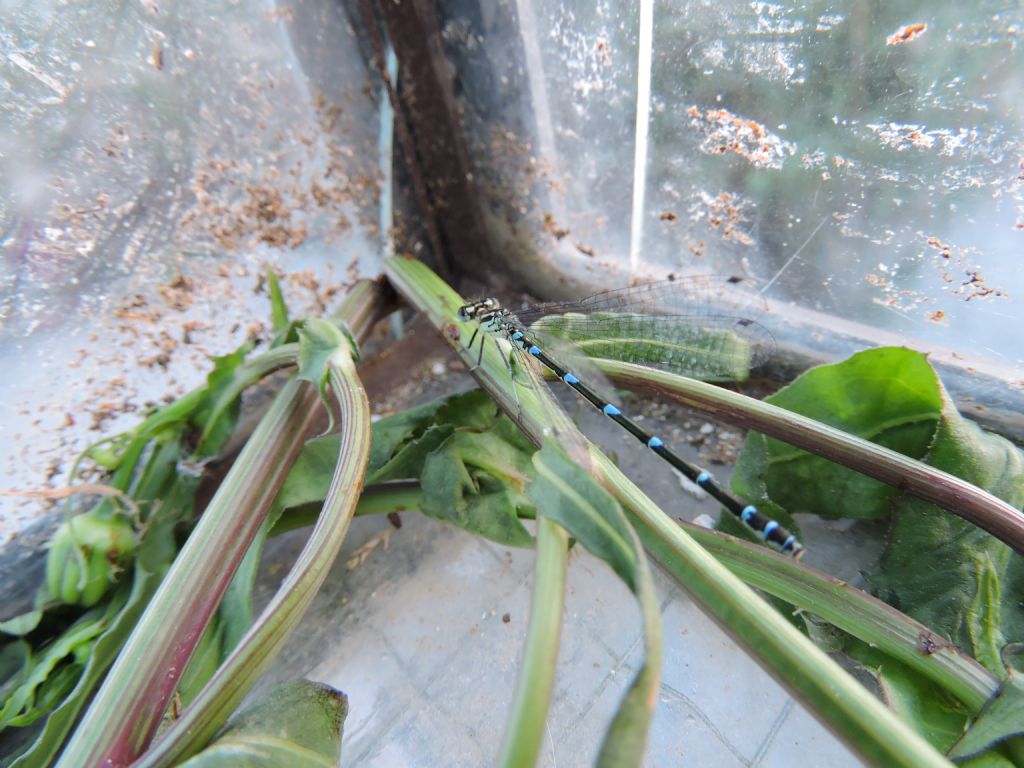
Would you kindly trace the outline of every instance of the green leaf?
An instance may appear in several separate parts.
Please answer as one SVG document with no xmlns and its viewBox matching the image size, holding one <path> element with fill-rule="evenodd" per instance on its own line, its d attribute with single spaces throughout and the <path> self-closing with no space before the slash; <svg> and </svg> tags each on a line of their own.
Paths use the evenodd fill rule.
<svg viewBox="0 0 1024 768">
<path fill-rule="evenodd" d="M 859 353 L 841 363 L 812 369 L 766 401 L 919 459 L 924 456 L 935 432 L 943 402 L 938 378 L 924 355 L 904 348 L 881 348 Z M 766 495 L 773 505 L 760 505 L 767 515 L 783 509 L 790 513 L 811 512 L 827 518 L 869 519 L 888 515 L 890 500 L 898 493 L 897 489 L 762 434 L 754 434 L 749 437 L 733 475 L 733 489 L 744 499 Z"/>
<path fill-rule="evenodd" d="M 267 269 L 267 281 L 269 297 L 271 306 L 272 330 L 277 334 L 286 329 L 289 324 L 289 318 L 286 304 L 277 275 L 273 269 Z"/>
<path fill-rule="evenodd" d="M 532 467 L 528 459 L 535 449 L 482 391 L 477 390 L 431 402 L 379 420 L 373 427 L 367 484 L 397 479 L 420 479 L 426 490 L 422 512 L 511 546 L 532 546 L 532 538 L 518 520 L 532 509 L 522 492 Z M 275 500 L 275 510 L 293 509 L 318 502 L 325 497 L 337 458 L 338 437 L 329 435 L 308 441 Z"/>
<path fill-rule="evenodd" d="M 407 443 L 385 464 L 367 476 L 367 484 L 384 482 L 390 480 L 419 478 L 422 474 L 427 458 L 450 438 L 455 428 L 451 425 L 430 426 L 423 434 Z"/>
<path fill-rule="evenodd" d="M 353 350 L 350 339 L 337 325 L 321 318 L 308 318 L 299 331 L 298 379 L 310 382 L 315 385 L 329 414 L 330 422 L 326 432 L 333 432 L 334 418 L 327 392 L 329 371 L 328 361 L 340 349 Z"/>
<path fill-rule="evenodd" d="M 405 473 L 403 477 L 410 479 L 418 478 L 421 473 L 424 455 L 420 456 L 418 464 L 411 461 L 412 453 L 405 453 L 406 449 L 422 452 L 435 438 L 430 438 L 422 445 L 419 439 L 435 420 L 439 410 L 449 399 L 444 398 L 386 417 L 373 424 L 367 484 L 380 481 L 378 474 L 390 476 Z M 307 441 L 274 502 L 276 512 L 322 501 L 325 497 L 338 459 L 339 439 L 337 435 L 326 435 Z M 380 472 L 386 465 L 390 468 L 386 473 Z M 404 453 L 404 457 L 399 462 L 398 457 Z"/>
<path fill-rule="evenodd" d="M 1022 763 L 1018 760 L 1012 760 L 996 752 L 988 752 L 958 763 L 963 768 L 1018 768 Z"/>
<path fill-rule="evenodd" d="M 419 434 L 431 424 L 435 423 L 438 410 L 448 401 L 446 397 L 398 413 L 379 420 L 372 426 L 372 443 L 369 461 L 368 474 L 375 472 L 392 458 L 402 444 Z"/>
<path fill-rule="evenodd" d="M 280 509 L 272 508 L 237 570 L 217 610 L 216 624 L 221 625 L 219 661 L 223 661 L 239 643 L 253 622 L 253 593 L 263 546 L 269 534 L 280 515 Z"/>
<path fill-rule="evenodd" d="M 935 748 L 944 753 L 962 736 L 972 714 L 959 702 L 933 682 L 873 648 L 858 642 L 846 650 L 874 675 L 887 705 L 907 723 L 911 723 Z"/>
<path fill-rule="evenodd" d="M 13 726 L 25 726 L 47 713 L 47 704 L 52 705 L 55 699 L 52 693 L 41 702 L 37 702 L 37 697 L 42 697 L 47 685 L 53 686 L 59 684 L 62 694 L 67 692 L 69 686 L 66 672 L 61 671 L 55 680 L 54 673 L 60 665 L 74 663 L 75 650 L 82 645 L 87 645 L 106 629 L 109 619 L 104 610 L 96 609 L 85 614 L 73 625 L 41 652 L 37 659 L 32 655 L 27 656 L 21 674 L 8 685 L 3 706 L 0 710 L 0 730 Z M 75 670 L 76 677 L 80 670 Z"/>
<path fill-rule="evenodd" d="M 499 421 L 512 425 L 503 415 L 492 399 L 483 390 L 475 389 L 448 399 L 442 403 L 437 412 L 436 423 L 441 424 L 450 424 L 454 426 L 480 430 L 492 429 Z M 513 427 L 513 432 L 519 433 L 517 429 Z M 519 441 L 523 440 L 520 434 Z"/>
<path fill-rule="evenodd" d="M 564 528 L 591 553 L 608 564 L 633 592 L 637 592 L 638 549 L 633 541 L 632 532 L 617 502 L 576 464 L 569 460 L 555 444 L 549 441 L 532 459 L 538 471 L 535 481 L 529 487 L 528 494 L 542 514 L 556 522 Z"/>
<path fill-rule="evenodd" d="M 0 632 L 8 635 L 21 637 L 33 631 L 38 626 L 43 615 L 42 609 L 35 609 L 19 615 L 0 623 Z"/>
<path fill-rule="evenodd" d="M 950 756 L 957 759 L 977 756 L 1012 738 L 1024 736 L 1024 682 L 1018 674 L 1008 667 L 1008 674 L 998 695 L 987 704 L 968 730 L 950 752 Z"/>
<path fill-rule="evenodd" d="M 322 502 L 326 496 L 334 469 L 337 463 L 340 447 L 339 436 L 335 434 L 323 436 L 307 441 L 288 474 L 273 504 L 271 515 L 276 515 L 279 511 L 301 506 L 309 503 Z"/>
<path fill-rule="evenodd" d="M 343 348 L 347 341 L 344 335 L 336 325 L 326 320 L 318 318 L 307 319 L 300 331 L 300 349 L 298 361 L 298 378 L 313 383 L 321 391 L 325 388 L 328 375 L 328 360 L 339 348 Z"/>
<path fill-rule="evenodd" d="M 1018 633 L 1024 622 L 1019 594 L 1002 586 L 1016 557 L 1007 546 L 973 525 L 908 496 L 894 503 L 894 516 L 881 573 L 871 579 L 873 588 L 886 600 L 923 623 L 937 629 L 957 645 L 970 650 L 985 666 L 1002 676 L 999 650 L 1006 640 L 1021 640 L 1021 635 L 1007 635 L 1007 628 L 1013 627 Z M 1024 455 L 1003 438 L 983 432 L 980 428 L 960 417 L 943 390 L 942 418 L 925 461 L 980 486 L 1019 508 L 1024 504 Z"/>
<path fill-rule="evenodd" d="M 222 766 L 235 768 L 275 766 L 331 768 L 339 764 L 342 729 L 347 712 L 347 700 L 344 694 L 324 684 L 301 681 L 285 683 L 274 689 L 258 702 L 235 717 L 220 736 L 202 752 L 181 764 L 182 768 L 218 768 Z"/>
<path fill-rule="evenodd" d="M 206 390 L 203 394 L 201 402 L 190 417 L 190 421 L 202 432 L 196 454 L 203 456 L 215 455 L 229 438 L 234 430 L 241 407 L 240 393 L 236 377 L 237 370 L 244 362 L 247 355 L 254 346 L 250 340 L 233 352 L 213 358 L 214 368 L 207 376 Z"/>
<path fill-rule="evenodd" d="M 31 646 L 25 641 L 19 638 L 0 645 L 0 697 L 6 698 L 8 688 L 17 682 L 14 678 L 20 670 L 24 669 L 25 665 L 31 654 Z"/>
<path fill-rule="evenodd" d="M 534 539 L 518 519 L 518 508 L 528 503 L 522 491 L 531 474 L 529 456 L 492 433 L 457 430 L 425 458 L 421 480 L 423 491 L 421 509 L 424 514 L 452 524 L 507 546 L 530 547 Z"/>
<path fill-rule="evenodd" d="M 1003 594 L 1007 596 L 1018 595 L 1024 595 L 1024 558 L 1018 556 L 1010 558 L 1003 581 Z M 1002 611 L 1001 624 L 1004 635 L 1010 638 L 1024 638 L 1024 611 Z"/>
</svg>

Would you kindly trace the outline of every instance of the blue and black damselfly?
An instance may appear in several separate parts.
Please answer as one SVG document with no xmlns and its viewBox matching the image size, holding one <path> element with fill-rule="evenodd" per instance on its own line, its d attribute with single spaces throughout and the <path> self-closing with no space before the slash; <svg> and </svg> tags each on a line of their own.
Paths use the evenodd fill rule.
<svg viewBox="0 0 1024 768">
<path fill-rule="evenodd" d="M 775 344 L 769 332 L 756 321 L 708 308 L 707 296 L 733 296 L 730 307 L 742 309 L 744 305 L 730 279 L 702 277 L 653 283 L 598 294 L 575 302 L 543 304 L 513 313 L 491 297 L 464 305 L 459 311 L 460 320 L 479 322 L 468 344 L 472 348 L 480 331 L 503 337 L 550 369 L 555 375 L 691 481 L 711 495 L 740 520 L 784 553 L 799 557 L 804 550 L 795 535 L 750 504 L 744 504 L 718 485 L 709 472 L 686 462 L 657 437 L 623 414 L 619 407 L 597 393 L 554 356 L 547 339 L 558 345 L 568 342 L 590 357 L 605 357 L 645 365 L 704 380 L 741 380 L 773 354 Z"/>
</svg>

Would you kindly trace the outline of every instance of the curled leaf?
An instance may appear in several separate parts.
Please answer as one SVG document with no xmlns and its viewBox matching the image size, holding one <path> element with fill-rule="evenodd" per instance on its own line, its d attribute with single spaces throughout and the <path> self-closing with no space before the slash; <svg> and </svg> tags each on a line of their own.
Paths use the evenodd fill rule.
<svg viewBox="0 0 1024 768">
<path fill-rule="evenodd" d="M 233 718 L 224 731 L 203 751 L 181 764 L 182 768 L 211 768 L 279 765 L 300 768 L 333 768 L 339 762 L 343 724 L 348 711 L 347 696 L 325 684 L 306 681 L 293 681 L 278 686 L 256 703 Z"/>
</svg>

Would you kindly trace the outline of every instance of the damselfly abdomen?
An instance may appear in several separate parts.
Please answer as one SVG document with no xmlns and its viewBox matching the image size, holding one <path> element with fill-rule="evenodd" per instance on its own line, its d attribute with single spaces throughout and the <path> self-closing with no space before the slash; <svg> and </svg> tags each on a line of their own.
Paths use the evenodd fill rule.
<svg viewBox="0 0 1024 768">
<path fill-rule="evenodd" d="M 728 279 L 704 277 L 689 280 L 663 281 L 602 293 L 575 302 L 542 304 L 513 313 L 491 297 L 464 305 L 458 312 L 463 321 L 475 320 L 480 324 L 468 343 L 472 348 L 479 330 L 501 336 L 542 363 L 574 390 L 728 509 L 736 517 L 783 552 L 799 558 L 804 549 L 793 534 L 752 505 L 742 503 L 716 483 L 710 473 L 683 460 L 658 437 L 650 433 L 622 413 L 621 409 L 582 381 L 569 364 L 554 357 L 547 338 L 571 343 L 587 356 L 609 358 L 663 369 L 685 376 L 707 380 L 741 380 L 775 352 L 771 334 L 757 321 L 728 313 L 734 309 L 741 310 L 750 303 Z M 709 302 L 712 291 L 717 299 L 727 298 L 727 304 L 712 310 Z"/>
</svg>

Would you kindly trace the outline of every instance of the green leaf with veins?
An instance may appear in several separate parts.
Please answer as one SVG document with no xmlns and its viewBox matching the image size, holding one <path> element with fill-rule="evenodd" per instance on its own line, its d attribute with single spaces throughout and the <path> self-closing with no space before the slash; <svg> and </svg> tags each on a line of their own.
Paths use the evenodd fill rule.
<svg viewBox="0 0 1024 768">
<path fill-rule="evenodd" d="M 812 369 L 765 401 L 809 417 L 920 460 L 926 454 L 939 420 L 942 400 L 937 377 L 924 355 L 901 348 L 885 348 L 859 353 L 841 363 Z M 754 499 L 766 493 L 768 504 L 759 505 L 766 514 L 812 512 L 826 518 L 868 519 L 886 516 L 899 490 L 776 439 L 758 433 L 749 435 L 733 475 L 733 489 L 743 498 Z"/>
<path fill-rule="evenodd" d="M 1008 547 L 984 531 L 954 515 L 896 489 L 764 436 L 751 435 L 734 476 L 733 489 L 769 514 L 785 516 L 788 512 L 814 512 L 827 517 L 890 518 L 888 543 L 878 572 L 866 575 L 874 593 L 959 646 L 1000 677 L 1006 677 L 1001 655 L 1008 643 L 1024 639 L 1024 564 Z M 881 348 L 860 353 L 839 364 L 812 369 L 768 401 L 894 449 L 975 484 L 1018 508 L 1024 505 L 1024 453 L 1008 441 L 985 431 L 959 414 L 925 355 L 903 348 Z M 904 714 L 941 749 L 949 748 L 973 714 L 939 706 L 933 686 L 890 661 L 876 664 L 879 683 Z M 1010 702 L 986 713 L 987 745 L 1017 735 L 1022 717 L 1017 693 Z M 992 752 L 983 759 L 1003 760 Z"/>
<path fill-rule="evenodd" d="M 533 546 L 533 538 L 519 520 L 518 508 L 531 505 L 523 491 L 532 474 L 529 455 L 492 432 L 480 432 L 458 429 L 425 458 L 421 479 L 423 494 L 421 508 L 424 514 L 453 524 L 501 544 L 522 547 Z"/>
</svg>

